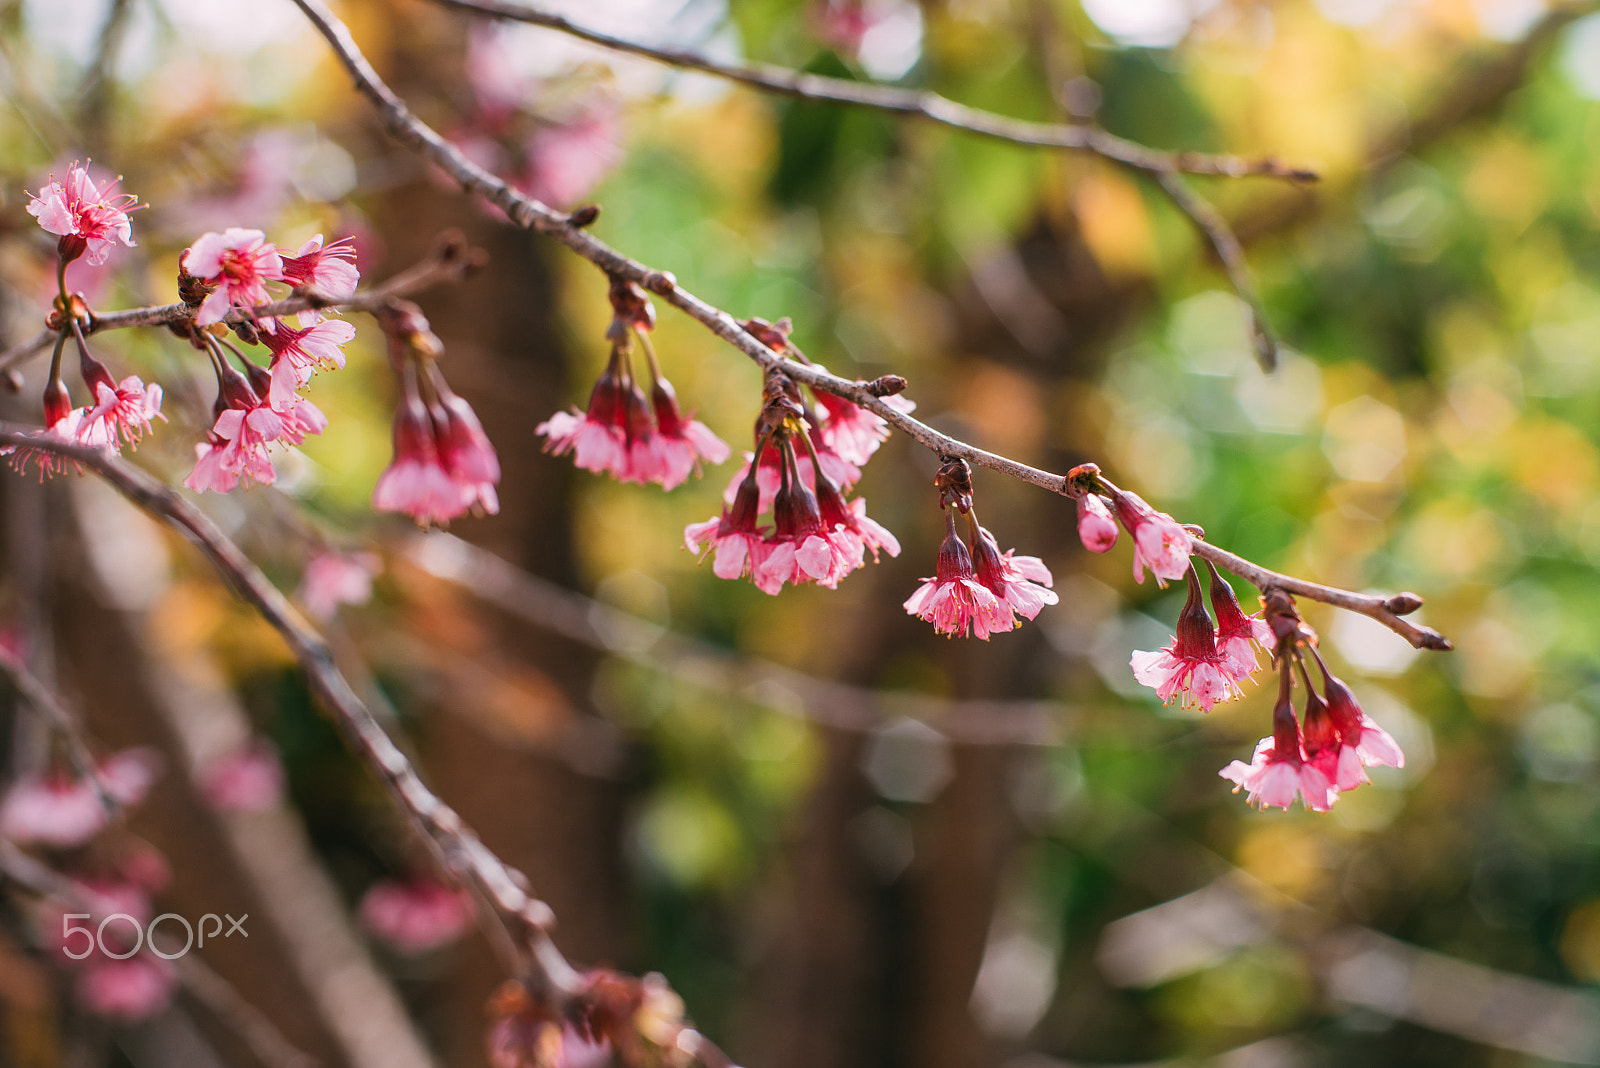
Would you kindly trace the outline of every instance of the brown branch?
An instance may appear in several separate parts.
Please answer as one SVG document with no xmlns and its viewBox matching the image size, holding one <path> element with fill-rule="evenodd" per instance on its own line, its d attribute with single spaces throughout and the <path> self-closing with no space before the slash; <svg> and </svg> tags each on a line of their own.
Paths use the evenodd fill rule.
<svg viewBox="0 0 1600 1068">
<path fill-rule="evenodd" d="M 1214 251 L 1235 291 L 1248 306 L 1253 344 L 1259 362 L 1264 371 L 1271 372 L 1277 368 L 1279 356 L 1278 341 L 1268 320 L 1240 241 L 1226 220 L 1212 204 L 1190 190 L 1177 173 L 1169 171 L 1157 175 L 1157 181 L 1175 207 L 1190 220 Z"/>
<path fill-rule="evenodd" d="M 375 105 L 397 139 L 435 163 L 469 191 L 501 209 L 516 225 L 552 237 L 611 277 L 635 282 L 706 327 L 766 370 L 780 370 L 798 382 L 848 400 L 881 416 L 890 424 L 940 456 L 960 458 L 1053 492 L 1071 496 L 1065 477 L 983 450 L 944 434 L 886 404 L 865 382 L 843 379 L 817 367 L 781 357 L 751 334 L 731 315 L 680 287 L 670 273 L 650 268 L 597 239 L 567 216 L 524 194 L 472 161 L 414 114 L 377 74 L 340 20 L 319 0 L 294 0 L 335 51 L 361 93 Z M 1278 586 L 1319 601 L 1336 594 L 1349 607 L 1380 620 L 1419 647 L 1440 649 L 1450 647 L 1444 637 L 1409 624 L 1388 610 L 1380 615 L 1360 595 L 1274 574 L 1227 553 L 1213 561 L 1232 571 L 1229 559 L 1259 576 L 1273 576 Z M 1250 573 L 1234 572 L 1250 581 Z"/>
<path fill-rule="evenodd" d="M 370 312 L 396 298 L 406 296 L 438 284 L 462 280 L 483 266 L 487 255 L 480 249 L 470 248 L 460 231 L 450 230 L 440 234 L 426 258 L 383 282 L 339 301 L 304 287 L 286 300 L 254 308 L 249 315 L 233 310 L 224 321 L 234 323 L 270 316 L 285 316 L 313 309 L 336 308 L 347 311 Z M 193 318 L 194 309 L 182 303 L 128 309 L 96 316 L 83 328 L 86 336 L 114 329 L 166 325 Z M 59 331 L 48 328 L 0 353 L 0 374 L 50 345 Z"/>
<path fill-rule="evenodd" d="M 634 55 L 676 68 L 691 70 L 778 95 L 815 102 L 837 103 L 908 116 L 985 137 L 1021 145 L 1085 151 L 1154 176 L 1175 172 L 1231 177 L 1264 176 L 1299 182 L 1316 181 L 1318 174 L 1308 168 L 1287 165 L 1273 157 L 1251 158 L 1180 151 L 1159 151 L 1117 136 L 1089 123 L 1041 123 L 1009 117 L 959 104 L 935 93 L 800 72 L 768 64 L 725 64 L 686 50 L 659 48 L 578 25 L 563 16 L 522 5 L 492 0 L 434 0 L 443 6 L 490 18 L 527 23 L 551 29 L 613 51 Z"/>
<path fill-rule="evenodd" d="M 319 1062 L 292 1044 L 274 1024 L 230 983 L 198 959 L 186 954 L 172 958 L 180 980 L 191 995 L 241 1038 L 254 1056 L 269 1068 L 313 1068 Z M 100 911 L 74 882 L 5 839 L 0 839 L 0 876 L 39 897 L 51 900 L 76 912 L 97 915 Z M 151 937 L 163 940 L 163 952 L 176 955 L 181 948 L 176 941 L 152 930 Z"/>
<path fill-rule="evenodd" d="M 549 906 L 526 891 L 526 877 L 500 860 L 459 816 L 426 786 L 407 757 L 395 744 L 334 663 L 332 649 L 234 542 L 195 506 L 146 472 L 107 452 L 49 440 L 0 423 L 0 446 L 15 445 L 52 452 L 97 473 L 137 506 L 188 536 L 242 597 L 280 634 L 296 659 L 312 691 L 342 730 L 355 752 L 379 778 L 444 869 L 490 905 L 517 958 L 507 962 L 516 974 L 534 976 L 534 988 L 547 994 L 557 1007 L 583 994 L 583 976 L 562 955 L 549 935 L 556 919 Z M 706 1057 L 705 1064 L 729 1063 Z M 702 1036 L 694 1040 L 714 1049 Z"/>
</svg>

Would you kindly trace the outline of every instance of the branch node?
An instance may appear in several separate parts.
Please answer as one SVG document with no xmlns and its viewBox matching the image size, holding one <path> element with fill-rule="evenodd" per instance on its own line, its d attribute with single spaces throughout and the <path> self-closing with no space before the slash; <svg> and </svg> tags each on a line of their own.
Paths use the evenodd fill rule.
<svg viewBox="0 0 1600 1068">
<path fill-rule="evenodd" d="M 1403 592 L 1392 596 L 1384 602 L 1384 608 L 1398 616 L 1403 616 L 1411 614 L 1421 608 L 1424 602 L 1422 597 L 1412 592 Z"/>
<path fill-rule="evenodd" d="M 599 204 L 588 204 L 578 208 L 568 215 L 567 220 L 568 224 L 574 228 L 583 229 L 593 224 L 598 218 L 601 212 Z"/>
<path fill-rule="evenodd" d="M 669 271 L 658 271 L 648 273 L 644 280 L 645 288 L 660 295 L 669 295 L 677 290 L 677 282 L 675 276 Z"/>
<path fill-rule="evenodd" d="M 879 377 L 867 383 L 865 388 L 872 396 L 880 398 L 901 394 L 907 387 L 908 383 L 903 376 L 888 374 Z"/>
</svg>

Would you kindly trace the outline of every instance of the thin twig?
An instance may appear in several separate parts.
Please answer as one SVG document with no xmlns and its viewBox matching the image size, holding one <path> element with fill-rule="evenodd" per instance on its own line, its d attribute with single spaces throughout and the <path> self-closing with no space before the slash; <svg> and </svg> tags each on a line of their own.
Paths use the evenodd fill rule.
<svg viewBox="0 0 1600 1068">
<path fill-rule="evenodd" d="M 1264 176 L 1299 182 L 1316 181 L 1316 171 L 1286 164 L 1270 156 L 1258 158 L 1156 150 L 1109 133 L 1095 125 L 1078 123 L 1041 123 L 1009 117 L 959 104 L 931 91 L 914 90 L 812 74 L 766 64 L 727 64 L 690 51 L 655 47 L 579 25 L 560 15 L 498 0 L 434 0 L 441 5 L 482 16 L 546 27 L 613 51 L 639 56 L 656 62 L 717 77 L 774 94 L 816 102 L 839 103 L 913 117 L 985 137 L 1022 145 L 1085 151 L 1140 171 L 1158 175 L 1173 172 L 1231 177 Z"/>
<path fill-rule="evenodd" d="M 1279 345 L 1266 314 L 1240 241 L 1224 217 L 1211 203 L 1192 191 L 1175 171 L 1157 174 L 1157 181 L 1175 207 L 1186 216 L 1206 240 L 1218 258 L 1234 290 L 1248 306 L 1253 344 L 1259 364 L 1267 373 L 1275 370 L 1279 361 Z"/>
<path fill-rule="evenodd" d="M 91 782 L 109 824 L 117 820 L 123 812 L 123 806 L 115 797 L 100 771 L 87 736 L 77 718 L 53 692 L 8 651 L 0 646 L 0 670 L 24 701 L 48 722 L 64 743 L 69 760 L 78 776 Z"/>
<path fill-rule="evenodd" d="M 470 248 L 460 231 L 450 230 L 439 235 L 427 257 L 383 282 L 344 299 L 335 299 L 306 289 L 287 299 L 252 309 L 249 314 L 231 311 L 224 321 L 234 323 L 271 316 L 286 316 L 313 309 L 340 309 L 346 311 L 371 311 L 396 298 L 406 296 L 438 284 L 459 281 L 481 268 L 487 259 L 483 250 Z M 128 309 L 96 316 L 83 328 L 86 336 L 113 329 L 166 325 L 192 318 L 194 309 L 182 303 Z M 59 331 L 48 329 L 0 353 L 0 374 L 50 345 Z"/>
<path fill-rule="evenodd" d="M 43 438 L 0 423 L 0 446 L 15 445 L 52 452 L 94 471 L 136 505 L 188 536 L 242 597 L 284 638 L 312 689 L 364 763 L 378 775 L 415 830 L 432 849 L 442 867 L 492 906 L 497 923 L 511 936 L 507 942 L 518 950 L 518 959 L 506 962 L 516 973 L 536 976 L 538 989 L 548 992 L 556 1007 L 583 994 L 583 975 L 561 954 L 549 934 L 556 920 L 548 905 L 526 892 L 526 878 L 495 855 L 462 819 L 429 789 L 334 663 L 330 647 L 248 557 L 202 512 L 158 479 L 106 452 Z M 708 1058 L 705 1063 L 729 1063 Z"/>
<path fill-rule="evenodd" d="M 545 204 L 526 195 L 472 161 L 414 114 L 377 74 L 354 41 L 347 27 L 319 0 L 293 0 L 334 49 L 361 93 L 370 99 L 399 140 L 438 165 L 466 189 L 499 208 L 517 225 L 552 237 L 614 279 L 620 278 L 635 282 L 693 318 L 767 370 L 781 370 L 798 382 L 846 399 L 883 417 L 888 423 L 941 456 L 960 458 L 1056 493 L 1070 495 L 1065 477 L 983 450 L 942 433 L 886 404 L 865 382 L 843 379 L 817 367 L 781 357 L 746 330 L 734 317 L 679 286 L 671 274 L 651 268 L 617 251 Z M 1213 557 L 1209 547 L 1201 554 L 1233 572 L 1229 560 L 1249 569 L 1233 573 L 1252 581 L 1251 574 L 1278 580 L 1270 583 L 1320 601 L 1319 590 L 1338 594 L 1342 605 L 1380 620 L 1420 648 L 1447 649 L 1450 643 L 1434 632 L 1413 626 L 1384 609 L 1374 608 L 1364 596 L 1280 576 L 1226 553 Z"/>
</svg>

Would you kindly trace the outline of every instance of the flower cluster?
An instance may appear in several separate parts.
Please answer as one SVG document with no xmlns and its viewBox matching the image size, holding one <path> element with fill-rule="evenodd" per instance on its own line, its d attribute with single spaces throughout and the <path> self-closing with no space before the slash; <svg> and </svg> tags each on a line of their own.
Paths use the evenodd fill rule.
<svg viewBox="0 0 1600 1068">
<path fill-rule="evenodd" d="M 575 1068 L 580 1065 L 616 1064 L 633 1066 L 682 1063 L 680 1038 L 688 1027 L 682 1001 L 661 975 L 653 972 L 638 979 L 606 968 L 593 968 L 580 976 L 577 991 L 559 1015 L 542 1000 L 533 998 L 521 982 L 506 982 L 489 1001 L 488 1059 L 493 1068 Z"/>
<path fill-rule="evenodd" d="M 233 310 L 255 320 L 258 307 L 272 302 L 268 283 L 308 288 L 329 300 L 345 299 L 354 293 L 359 281 L 352 238 L 345 238 L 326 245 L 320 233 L 304 244 L 293 257 L 285 255 L 259 230 L 231 227 L 221 233 L 205 232 L 180 258 L 180 287 L 187 302 L 195 306 L 194 319 L 200 327 L 221 321 Z M 302 325 L 319 317 L 315 312 L 302 314 Z"/>
<path fill-rule="evenodd" d="M 1211 601 L 1217 615 L 1215 626 L 1205 606 L 1197 571 L 1192 565 L 1186 568 L 1189 596 L 1179 616 L 1173 641 L 1160 651 L 1134 651 L 1130 663 L 1138 683 L 1156 689 L 1164 704 L 1179 699 L 1184 706 L 1196 705 L 1208 713 L 1214 704 L 1242 696 L 1242 685 L 1260 668 L 1257 647 L 1271 649 L 1274 643 L 1272 632 L 1262 619 L 1245 615 L 1231 587 L 1209 563 Z"/>
<path fill-rule="evenodd" d="M 1265 807 L 1288 807 L 1297 796 L 1313 811 L 1327 811 L 1341 793 L 1370 782 L 1365 769 L 1371 766 L 1404 767 L 1404 755 L 1392 737 L 1363 712 L 1349 687 L 1330 672 L 1315 645 L 1315 637 L 1300 621 L 1288 594 L 1274 590 L 1267 599 L 1280 675 L 1279 696 L 1275 706 L 1272 735 L 1259 741 L 1249 765 L 1236 759 L 1218 773 L 1247 791 L 1249 802 Z M 1305 692 L 1305 707 L 1297 720 L 1292 699 L 1293 676 L 1297 667 Z M 1323 683 L 1323 693 L 1319 695 L 1304 664 L 1307 655 L 1316 660 Z"/>
<path fill-rule="evenodd" d="M 375 485 L 372 501 L 374 509 L 408 515 L 420 526 L 442 525 L 466 513 L 495 514 L 499 509 L 497 489 L 501 474 L 498 456 L 469 403 L 450 389 L 436 363 L 444 348 L 415 303 L 396 300 L 378 312 L 388 340 L 390 359 L 400 377 L 402 393 L 393 428 L 394 457 Z"/>
<path fill-rule="evenodd" d="M 814 584 L 834 589 L 842 578 L 863 565 L 869 548 L 875 561 L 883 550 L 896 557 L 901 548 L 891 532 L 867 516 L 864 498 L 847 499 L 846 491 L 860 476 L 860 466 L 845 460 L 827 443 L 831 418 L 821 417 L 805 401 L 793 380 L 780 372 L 770 372 L 767 380 L 765 405 L 756 425 L 756 449 L 728 487 L 721 515 L 685 528 L 686 547 L 699 555 L 714 551 L 713 574 L 733 581 L 747 575 L 758 589 L 775 596 L 785 584 Z M 761 515 L 771 512 L 771 528 L 758 523 Z"/>
<path fill-rule="evenodd" d="M 57 258 L 57 295 L 50 322 L 57 335 L 43 398 L 45 427 L 34 436 L 46 441 L 118 453 L 123 446 L 133 447 L 160 417 L 163 392 L 154 382 L 148 386 L 136 375 L 119 380 L 90 352 L 85 331 L 93 319 L 81 295 L 68 295 L 64 276 L 68 264 L 82 255 L 90 265 L 103 265 L 116 241 L 133 246 L 129 213 L 137 198 L 114 192 L 120 178 L 97 185 L 85 167 L 73 163 L 64 183 L 52 179 L 27 208 L 47 232 L 59 235 Z M 23 471 L 32 460 L 42 476 L 64 472 L 70 462 L 54 451 L 23 445 L 0 448 L 17 470 Z M 75 407 L 60 368 L 67 339 L 73 339 L 79 355 L 79 372 L 91 400 L 87 405 Z"/>
<path fill-rule="evenodd" d="M 649 335 L 655 323 L 655 310 L 641 289 L 629 281 L 613 280 L 610 296 L 615 314 L 607 335 L 612 347 L 607 367 L 593 387 L 586 410 L 559 411 L 535 429 L 546 438 L 546 451 L 556 455 L 572 454 L 577 468 L 610 475 L 620 482 L 643 484 L 656 483 L 669 492 L 699 470 L 701 461 L 718 465 L 727 459 L 730 448 L 702 423 L 682 414 L 674 388 L 662 373 Z M 634 373 L 632 354 L 635 337 L 643 351 L 652 376 L 648 399 Z"/>
<path fill-rule="evenodd" d="M 946 460 L 935 480 L 946 521 L 946 535 L 941 545 L 934 576 L 923 580 L 921 585 L 903 605 L 907 612 L 934 624 L 936 632 L 950 637 L 971 633 L 981 639 L 1017 628 L 1019 615 L 1032 621 L 1046 605 L 1058 603 L 1051 574 L 1038 557 L 1016 556 L 1011 549 L 1002 554 L 993 535 L 978 523 L 972 504 L 970 470 L 964 460 Z M 958 535 L 955 516 L 958 511 L 966 517 L 971 546 Z"/>
</svg>

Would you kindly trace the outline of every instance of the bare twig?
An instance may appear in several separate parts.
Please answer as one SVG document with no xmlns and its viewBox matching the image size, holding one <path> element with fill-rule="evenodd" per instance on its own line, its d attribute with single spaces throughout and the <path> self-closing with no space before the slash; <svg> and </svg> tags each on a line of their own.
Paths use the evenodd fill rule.
<svg viewBox="0 0 1600 1068">
<path fill-rule="evenodd" d="M 583 995 L 583 976 L 561 953 L 549 935 L 555 919 L 550 907 L 526 891 L 526 878 L 491 852 L 457 814 L 427 787 L 403 752 L 395 745 L 334 663 L 331 648 L 235 543 L 196 507 L 152 476 L 109 453 L 38 437 L 0 423 L 0 446 L 15 445 L 49 451 L 96 472 L 137 506 L 189 536 L 240 595 L 284 638 L 314 693 L 367 767 L 378 775 L 414 829 L 431 848 L 442 867 L 492 906 L 494 918 L 517 956 L 506 963 L 517 975 L 528 975 L 556 1007 Z M 708 1055 L 701 1059 L 708 1065 L 729 1063 Z"/>
<path fill-rule="evenodd" d="M 679 286 L 672 275 L 631 259 L 587 232 L 563 214 L 526 195 L 472 161 L 415 115 L 377 74 L 353 40 L 346 26 L 319 0 L 294 0 L 333 48 L 363 94 L 375 105 L 399 140 L 438 165 L 465 188 L 499 208 L 517 225 L 552 237 L 614 279 L 620 278 L 635 282 L 693 318 L 767 370 L 780 370 L 798 382 L 846 399 L 883 417 L 888 423 L 941 456 L 960 458 L 1057 493 L 1070 495 L 1065 477 L 975 447 L 942 433 L 886 404 L 865 382 L 844 379 L 819 368 L 782 357 L 753 336 L 732 315 Z M 1380 620 L 1419 647 L 1442 649 L 1450 646 L 1443 637 L 1367 606 L 1362 595 L 1333 590 L 1349 603 L 1344 605 Z M 1250 581 L 1253 574 L 1278 580 L 1270 583 L 1320 601 L 1329 588 L 1276 575 L 1230 554 L 1207 555 L 1215 550 L 1208 546 L 1202 554 L 1232 571 L 1229 561 L 1248 566 L 1249 572 L 1233 572 Z"/>
<path fill-rule="evenodd" d="M 8 651 L 0 646 L 0 670 L 27 704 L 46 720 L 62 740 L 74 771 L 92 784 L 108 822 L 114 821 L 121 815 L 123 807 L 113 794 L 102 776 L 87 737 L 76 717 L 57 696 Z"/>
<path fill-rule="evenodd" d="M 1164 152 L 1116 136 L 1088 123 L 1052 124 L 1018 119 L 966 106 L 935 93 L 817 75 L 766 64 L 726 64 L 689 51 L 655 47 L 579 25 L 560 15 L 498 0 L 434 0 L 441 5 L 482 16 L 546 27 L 613 51 L 639 56 L 665 65 L 706 74 L 774 94 L 816 102 L 836 103 L 905 115 L 985 137 L 1023 145 L 1085 151 L 1140 171 L 1157 175 L 1175 172 L 1231 177 L 1264 176 L 1300 182 L 1316 181 L 1319 175 L 1309 168 L 1287 165 L 1273 157 L 1251 158 L 1180 151 Z"/>
<path fill-rule="evenodd" d="M 239 993 L 234 986 L 194 956 L 179 955 L 176 940 L 161 947 L 173 960 L 180 980 L 191 995 L 242 1039 L 255 1057 L 269 1068 L 314 1068 L 318 1061 L 294 1046 L 263 1013 Z M 73 881 L 18 848 L 8 840 L 0 839 L 0 877 L 39 897 L 48 899 L 75 911 L 97 916 L 100 911 Z M 151 937 L 167 941 L 161 932 L 152 931 Z"/>
<path fill-rule="evenodd" d="M 312 309 L 337 308 L 346 311 L 371 311 L 396 298 L 411 294 L 438 284 L 459 281 L 483 266 L 487 257 L 482 250 L 469 247 L 461 231 L 449 230 L 439 235 L 427 258 L 383 282 L 339 301 L 305 288 L 283 301 L 256 307 L 249 316 L 234 310 L 224 320 L 231 323 L 270 316 L 285 316 Z M 194 309 L 182 303 L 128 309 L 97 316 L 83 328 L 86 336 L 114 329 L 173 324 L 192 317 Z M 59 331 L 46 329 L 0 353 L 0 372 L 4 372 L 50 345 Z"/>
<path fill-rule="evenodd" d="M 1189 189 L 1179 174 L 1169 171 L 1157 175 L 1157 180 L 1170 201 L 1186 216 L 1207 241 L 1219 260 L 1233 288 L 1249 309 L 1252 339 L 1258 361 L 1264 370 L 1270 372 L 1276 369 L 1278 362 L 1278 342 L 1268 320 L 1239 239 L 1215 206 Z"/>
</svg>

